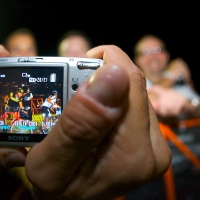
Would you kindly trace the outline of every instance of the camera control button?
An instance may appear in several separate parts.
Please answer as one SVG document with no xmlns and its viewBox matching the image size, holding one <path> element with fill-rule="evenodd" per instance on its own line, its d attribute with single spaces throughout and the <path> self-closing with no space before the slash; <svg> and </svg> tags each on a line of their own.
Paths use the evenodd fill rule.
<svg viewBox="0 0 200 200">
<path fill-rule="evenodd" d="M 96 68 L 100 67 L 100 63 L 98 62 L 92 62 L 82 61 L 78 61 L 77 63 L 77 67 L 80 69 L 98 69 Z"/>
<path fill-rule="evenodd" d="M 20 58 L 19 57 L 18 62 L 25 62 L 25 58 Z"/>
<path fill-rule="evenodd" d="M 36 62 L 36 59 L 32 57 L 21 57 L 23 58 L 19 58 L 18 61 L 19 62 Z"/>
<path fill-rule="evenodd" d="M 34 58 L 29 57 L 28 60 L 28 62 L 36 62 L 36 59 Z"/>
</svg>

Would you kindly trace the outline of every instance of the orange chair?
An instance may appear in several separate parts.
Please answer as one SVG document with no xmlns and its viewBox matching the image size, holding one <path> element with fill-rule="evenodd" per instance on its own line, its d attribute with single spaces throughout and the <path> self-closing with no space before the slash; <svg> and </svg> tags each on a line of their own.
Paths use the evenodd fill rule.
<svg viewBox="0 0 200 200">
<path fill-rule="evenodd" d="M 196 167 L 199 171 L 200 169 L 200 159 L 188 148 L 186 144 L 182 142 L 179 138 L 168 125 L 159 122 L 160 129 L 165 139 L 168 141 L 170 140 Z M 163 175 L 165 188 L 166 195 L 166 199 L 169 200 L 176 200 L 175 184 L 174 179 L 173 171 L 172 166 L 170 166 L 166 173 Z M 182 121 L 179 123 L 179 127 L 183 127 L 187 128 L 196 126 L 200 126 L 200 118 L 196 119 L 192 119 L 184 121 Z"/>
<path fill-rule="evenodd" d="M 188 148 L 186 144 L 184 144 L 168 125 L 167 125 L 163 123 L 159 122 L 160 129 L 166 141 L 171 141 L 197 168 L 199 171 L 200 169 L 200 159 Z M 163 176 L 165 189 L 166 196 L 166 200 L 176 200 L 175 184 L 172 166 L 171 164 L 167 171 Z M 179 127 L 186 128 L 198 126 L 200 126 L 200 118 L 196 118 L 198 119 L 193 119 L 182 121 L 179 122 Z M 121 197 L 116 198 L 113 200 L 123 200 L 125 199 L 125 195 Z"/>
</svg>

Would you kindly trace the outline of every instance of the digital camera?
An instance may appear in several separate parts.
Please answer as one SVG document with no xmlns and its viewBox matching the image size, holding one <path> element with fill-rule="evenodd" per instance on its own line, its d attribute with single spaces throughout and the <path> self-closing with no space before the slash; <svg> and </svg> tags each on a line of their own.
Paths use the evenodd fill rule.
<svg viewBox="0 0 200 200">
<path fill-rule="evenodd" d="M 51 130 L 56 123 L 64 107 L 75 93 L 79 85 L 92 75 L 96 69 L 103 65 L 103 61 L 101 59 L 69 57 L 40 57 L 1 57 L 0 60 L 0 146 L 17 146 L 30 147 L 41 141 Z"/>
</svg>

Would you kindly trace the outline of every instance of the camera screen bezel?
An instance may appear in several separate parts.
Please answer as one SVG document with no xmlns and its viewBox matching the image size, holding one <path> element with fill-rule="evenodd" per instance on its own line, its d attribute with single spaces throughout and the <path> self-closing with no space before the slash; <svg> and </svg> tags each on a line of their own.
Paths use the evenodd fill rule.
<svg viewBox="0 0 200 200">
<path fill-rule="evenodd" d="M 20 74 L 22 71 L 27 72 L 31 71 L 34 72 L 34 73 L 35 78 L 40 77 L 44 77 L 42 76 L 46 73 L 50 74 L 51 69 L 53 74 L 56 71 L 57 74 L 59 71 L 59 76 L 63 77 L 59 77 L 60 81 L 59 80 L 60 88 L 58 94 L 61 100 L 60 105 L 61 103 L 61 111 L 62 111 L 67 102 L 68 98 L 67 96 L 68 92 L 67 82 L 68 72 L 68 67 L 69 67 L 67 63 L 30 63 L 24 62 L 26 63 L 0 63 L 0 76 L 6 72 L 6 74 L 17 76 L 16 72 L 19 71 Z M 4 132 L 0 133 L 0 145 L 5 146 L 19 146 L 28 147 L 33 146 L 45 138 L 47 134 L 35 133 L 34 134 L 30 133 L 11 133 L 8 131 L 10 133 Z M 15 85 L 15 86 L 19 86 L 22 84 L 19 80 Z M 0 94 L 2 98 L 4 92 L 0 91 Z M 0 81 L 2 85 L 2 82 L 0 77 Z M 41 82 L 41 85 L 45 83 Z M 42 81 L 42 79 L 38 80 Z M 43 96 L 45 96 L 44 94 L 43 92 Z M 35 74 L 38 74 L 38 76 L 36 75 Z"/>
</svg>

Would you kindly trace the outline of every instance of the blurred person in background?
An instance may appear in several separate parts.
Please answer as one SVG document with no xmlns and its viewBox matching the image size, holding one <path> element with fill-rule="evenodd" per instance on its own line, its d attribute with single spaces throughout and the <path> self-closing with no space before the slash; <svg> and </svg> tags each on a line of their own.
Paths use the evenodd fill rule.
<svg viewBox="0 0 200 200">
<path fill-rule="evenodd" d="M 58 42 L 57 47 L 57 52 L 58 56 L 71 57 L 84 57 L 86 56 L 86 52 L 93 47 L 93 44 L 91 40 L 87 34 L 84 31 L 80 30 L 69 30 L 61 36 Z"/>
<path fill-rule="evenodd" d="M 175 59 L 171 61 L 170 58 L 170 54 L 167 49 L 165 44 L 161 39 L 154 35 L 145 35 L 137 42 L 134 48 L 134 57 L 133 59 L 136 64 L 144 73 L 146 77 L 147 85 L 147 89 L 153 106 L 158 115 L 162 118 L 173 117 L 190 118 L 200 117 L 200 113 L 199 104 L 200 96 L 194 89 L 192 85 L 191 74 L 189 68 L 184 60 L 180 58 Z M 163 83 L 167 78 L 168 84 L 164 85 Z"/>
<path fill-rule="evenodd" d="M 3 43 L 3 44 L 10 54 L 10 56 L 37 56 L 38 54 L 37 44 L 36 39 L 34 34 L 30 29 L 22 27 L 23 28 L 19 28 L 11 32 L 6 38 Z"/>
<path fill-rule="evenodd" d="M 182 140 L 194 154 L 200 158 L 200 127 L 196 126 L 188 128 L 184 125 L 187 119 L 198 119 L 200 116 L 200 97 L 194 87 L 190 70 L 188 64 L 181 58 L 170 59 L 170 54 L 163 40 L 158 36 L 151 34 L 146 34 L 137 41 L 133 49 L 134 57 L 133 55 L 133 60 L 138 67 L 143 71 L 146 77 L 146 85 L 149 98 L 158 117 L 159 122 L 161 122 L 169 126 L 174 132 L 178 136 L 178 140 Z M 172 153 L 172 165 L 175 183 L 175 188 L 177 199 L 186 200 L 190 199 L 195 200 L 200 199 L 199 185 L 200 181 L 200 173 L 194 165 L 179 149 L 175 144 L 170 141 L 168 143 Z M 164 188 L 164 181 L 162 177 L 157 179 L 134 192 L 126 196 L 126 200 L 138 199 L 139 200 L 155 200 L 166 199 L 166 192 Z"/>
</svg>

